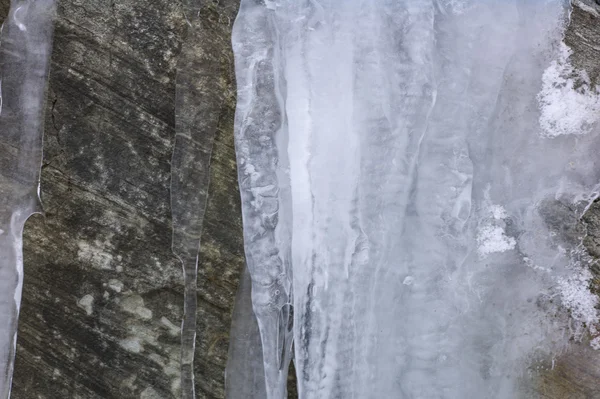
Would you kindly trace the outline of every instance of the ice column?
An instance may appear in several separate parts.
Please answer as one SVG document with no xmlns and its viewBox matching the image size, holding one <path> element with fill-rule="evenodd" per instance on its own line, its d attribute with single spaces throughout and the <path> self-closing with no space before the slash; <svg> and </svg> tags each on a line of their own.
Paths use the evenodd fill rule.
<svg viewBox="0 0 600 399">
<path fill-rule="evenodd" d="M 268 398 L 285 397 L 288 365 L 291 357 L 293 309 L 292 281 L 290 252 L 291 206 L 289 179 L 287 160 L 287 129 L 284 105 L 285 88 L 282 74 L 280 37 L 284 32 L 270 6 L 252 1 L 242 1 L 239 15 L 234 25 L 233 42 L 238 90 L 238 104 L 236 114 L 236 149 L 239 173 L 239 182 L 243 205 L 243 216 L 246 259 L 252 282 L 252 301 L 261 336 L 267 393 Z"/>
<path fill-rule="evenodd" d="M 566 2 L 537 0 L 440 0 L 256 1 L 244 0 L 233 33 L 239 95 L 236 122 L 236 139 L 248 267 L 252 280 L 252 299 L 261 335 L 268 398 L 284 398 L 284 370 L 287 365 L 288 327 L 293 327 L 294 351 L 300 398 L 516 398 L 523 392 L 525 369 L 535 354 L 550 353 L 567 340 L 568 320 L 554 317 L 561 311 L 546 301 L 576 272 L 565 241 L 551 230 L 543 214 L 549 200 L 582 209 L 590 199 L 600 176 L 593 160 L 598 147 L 598 129 L 590 117 L 583 118 L 585 131 L 566 134 L 546 131 L 557 125 L 543 119 L 559 112 L 539 109 L 558 95 L 539 92 L 565 89 L 565 85 L 550 85 L 548 67 L 566 54 L 560 43 L 568 9 Z M 293 324 L 284 322 L 293 315 Z"/>
</svg>

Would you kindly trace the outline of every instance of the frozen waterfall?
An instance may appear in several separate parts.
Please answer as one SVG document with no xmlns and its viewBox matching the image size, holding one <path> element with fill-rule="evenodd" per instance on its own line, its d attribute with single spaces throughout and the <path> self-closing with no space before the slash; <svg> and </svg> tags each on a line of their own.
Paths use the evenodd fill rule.
<svg viewBox="0 0 600 399">
<path fill-rule="evenodd" d="M 294 358 L 300 399 L 395 398 L 518 398 L 528 388 L 527 367 L 538 357 L 552 354 L 571 337 L 596 336 L 597 297 L 586 289 L 590 278 L 579 236 L 561 234 L 548 215 L 563 214 L 576 220 L 598 194 L 600 169 L 593 161 L 600 152 L 600 98 L 584 74 L 569 65 L 569 49 L 561 42 L 570 4 L 555 0 L 243 0 L 233 33 L 238 89 L 236 137 L 246 256 L 252 283 L 252 303 L 260 331 L 267 396 L 271 399 L 285 398 L 288 363 Z M 260 389 L 243 397 L 261 397 Z M 252 318 L 237 315 L 239 323 Z"/>
</svg>

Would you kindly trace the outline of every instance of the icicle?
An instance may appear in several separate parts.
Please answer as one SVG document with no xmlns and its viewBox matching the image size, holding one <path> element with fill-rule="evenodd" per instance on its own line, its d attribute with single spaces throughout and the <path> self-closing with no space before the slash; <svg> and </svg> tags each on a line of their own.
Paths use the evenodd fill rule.
<svg viewBox="0 0 600 399">
<path fill-rule="evenodd" d="M 55 8 L 55 0 L 12 0 L 8 17 L 3 25 L 0 44 L 0 85 L 1 89 L 0 122 L 0 398 L 8 398 L 10 394 L 23 275 L 22 234 L 25 222 L 31 215 L 42 211 L 39 193 L 39 183 L 42 154 L 43 113 Z"/>
<path fill-rule="evenodd" d="M 203 221 L 207 200 L 210 172 L 209 168 L 214 136 L 218 123 L 220 104 L 218 97 L 222 91 L 218 77 L 210 75 L 210 71 L 219 71 L 213 64 L 219 62 L 206 53 L 205 44 L 202 40 L 201 11 L 202 4 L 201 0 L 184 0 L 183 7 L 188 27 L 178 62 L 176 87 L 175 122 L 176 135 L 172 160 L 171 197 L 172 220 L 173 226 L 172 250 L 182 263 L 184 278 L 184 314 L 181 333 L 181 358 L 182 398 L 195 399 L 194 372 L 194 359 L 197 323 L 197 288 L 198 260 Z M 205 101 L 209 95 L 211 101 Z"/>
<path fill-rule="evenodd" d="M 287 130 L 284 106 L 281 55 L 283 44 L 279 40 L 281 34 L 271 2 L 260 4 L 252 0 L 243 0 L 234 27 L 232 37 L 235 58 L 238 92 L 235 128 L 236 151 L 243 212 L 245 255 L 252 282 L 252 303 L 260 331 L 263 353 L 267 398 L 278 399 L 286 397 L 286 386 L 289 363 L 291 359 L 293 312 L 291 257 L 291 210 L 289 178 L 289 166 L 287 160 Z"/>
</svg>

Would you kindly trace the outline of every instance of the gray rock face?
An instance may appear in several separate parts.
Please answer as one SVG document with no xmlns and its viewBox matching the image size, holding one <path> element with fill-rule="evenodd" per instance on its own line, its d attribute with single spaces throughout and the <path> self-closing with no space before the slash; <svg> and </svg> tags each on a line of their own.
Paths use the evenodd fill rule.
<svg viewBox="0 0 600 399">
<path fill-rule="evenodd" d="M 175 135 L 176 74 L 178 59 L 188 30 L 183 5 L 168 1 L 85 2 L 66 0 L 59 4 L 46 114 L 44 153 L 41 183 L 46 216 L 29 220 L 25 233 L 25 279 L 12 398 L 180 398 L 180 326 L 183 315 L 183 277 L 181 264 L 171 251 L 171 217 L 170 200 L 171 160 Z M 241 223 L 233 148 L 232 120 L 234 109 L 229 32 L 237 2 L 203 2 L 199 12 L 203 28 L 199 42 L 192 49 L 202 86 L 212 89 L 199 92 L 206 107 L 196 117 L 214 120 L 195 135 L 204 147 L 213 147 L 211 158 L 211 181 L 203 230 L 198 301 L 198 334 L 195 369 L 198 398 L 222 397 L 231 308 L 242 263 Z"/>
<path fill-rule="evenodd" d="M 171 252 L 169 193 L 170 161 L 174 131 L 174 92 L 176 57 L 185 25 L 180 6 L 170 1 L 153 1 L 151 6 L 142 2 L 92 2 L 64 1 L 59 4 L 49 86 L 41 185 L 46 218 L 38 217 L 27 222 L 24 240 L 25 278 L 13 392 L 13 398 L 74 398 L 179 397 L 179 327 L 182 316 L 182 274 L 180 264 Z"/>
<path fill-rule="evenodd" d="M 565 34 L 565 42 L 573 51 L 571 58 L 572 64 L 577 68 L 587 72 L 593 85 L 600 84 L 600 45 L 600 4 L 594 0 L 572 0 L 573 10 L 571 16 L 571 22 Z"/>
</svg>

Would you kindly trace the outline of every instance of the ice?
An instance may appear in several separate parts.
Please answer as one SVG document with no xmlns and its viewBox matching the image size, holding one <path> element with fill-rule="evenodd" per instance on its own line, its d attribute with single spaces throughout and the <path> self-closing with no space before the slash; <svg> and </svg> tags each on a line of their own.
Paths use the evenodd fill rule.
<svg viewBox="0 0 600 399">
<path fill-rule="evenodd" d="M 561 43 L 559 56 L 544 72 L 542 89 L 538 96 L 541 108 L 540 123 L 543 130 L 542 134 L 549 137 L 568 134 L 583 134 L 588 133 L 600 118 L 600 87 L 591 87 L 588 76 L 582 71 L 576 71 L 568 61 L 571 51 L 566 44 Z"/>
<path fill-rule="evenodd" d="M 226 398 L 231 399 L 266 398 L 265 376 L 264 372 L 261 340 L 256 318 L 252 310 L 251 291 L 251 279 L 246 267 L 242 277 L 237 295 L 232 321 L 231 335 L 232 339 L 230 343 L 226 373 Z"/>
<path fill-rule="evenodd" d="M 51 44 L 52 27 L 55 5 L 55 0 L 13 0 L 0 37 L 0 87 L 1 91 L 0 114 L 0 187 L 0 398 L 8 398 L 10 394 L 23 275 L 22 234 L 25 222 L 32 214 L 41 212 L 39 193 L 39 177 L 42 155 L 43 110 Z"/>
<path fill-rule="evenodd" d="M 480 228 L 477 240 L 480 245 L 478 249 L 479 254 L 484 256 L 491 253 L 498 252 L 503 252 L 509 250 L 514 249 L 516 245 L 516 241 L 514 238 L 506 236 L 503 227 L 487 225 Z"/>
<path fill-rule="evenodd" d="M 287 164 L 285 111 L 283 107 L 284 85 L 281 74 L 282 69 L 279 44 L 275 40 L 280 28 L 273 12 L 279 5 L 272 2 L 261 5 L 243 1 L 232 34 L 237 37 L 233 44 L 237 56 L 235 61 L 238 87 L 238 108 L 236 114 L 236 149 L 239 172 L 239 182 L 243 205 L 244 236 L 247 265 L 252 281 L 252 302 L 261 337 L 267 398 L 285 397 L 288 365 L 291 357 L 293 301 L 290 247 L 291 243 L 291 198 Z M 230 363 L 230 367 L 236 368 L 235 364 Z"/>
<path fill-rule="evenodd" d="M 210 181 L 210 164 L 215 132 L 219 130 L 221 106 L 225 95 L 222 83 L 219 79 L 219 60 L 209 55 L 205 44 L 207 27 L 202 25 L 203 18 L 202 14 L 204 5 L 195 0 L 185 0 L 181 3 L 188 25 L 178 58 L 175 109 L 175 138 L 171 168 L 171 204 L 173 231 L 172 242 L 173 253 L 178 257 L 182 265 L 184 280 L 184 311 L 181 329 L 181 389 L 183 398 L 192 399 L 196 398 L 194 375 L 194 361 L 197 325 L 198 271 L 203 222 L 208 198 L 208 189 Z M 205 280 L 199 284 L 208 284 Z"/>
<path fill-rule="evenodd" d="M 583 237 L 566 236 L 551 216 L 554 208 L 572 208 L 575 220 L 593 200 L 600 174 L 593 161 L 600 147 L 598 126 L 592 118 L 595 105 L 592 88 L 569 86 L 564 70 L 585 76 L 571 67 L 561 39 L 568 12 L 567 2 L 539 0 L 439 1 L 424 0 L 270 1 L 243 0 L 233 33 L 238 93 L 236 136 L 246 255 L 252 282 L 252 301 L 261 337 L 267 398 L 284 398 L 291 327 L 300 398 L 517 398 L 527 389 L 526 368 L 534 355 L 554 353 L 572 337 L 564 308 L 582 310 L 593 324 L 597 319 L 581 256 L 576 253 Z M 556 101 L 569 101 L 571 121 L 555 113 Z M 559 296 L 562 309 L 546 299 Z"/>
</svg>

